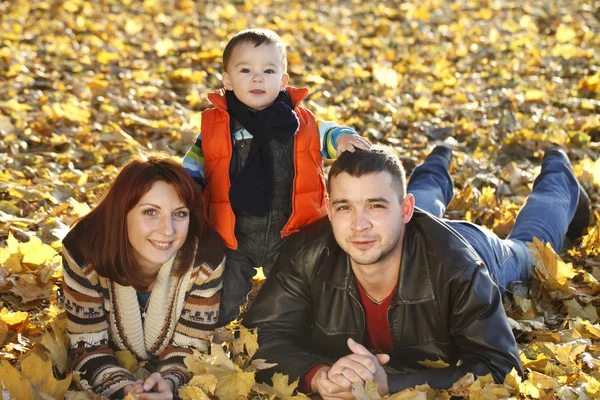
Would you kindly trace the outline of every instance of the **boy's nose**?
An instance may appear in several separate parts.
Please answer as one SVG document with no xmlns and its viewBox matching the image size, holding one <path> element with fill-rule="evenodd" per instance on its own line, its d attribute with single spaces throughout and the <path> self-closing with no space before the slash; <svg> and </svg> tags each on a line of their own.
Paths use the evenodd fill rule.
<svg viewBox="0 0 600 400">
<path fill-rule="evenodd" d="M 259 82 L 263 81 L 263 77 L 262 74 L 258 73 L 254 73 L 256 74 L 253 74 L 252 81 L 255 82 Z"/>
</svg>

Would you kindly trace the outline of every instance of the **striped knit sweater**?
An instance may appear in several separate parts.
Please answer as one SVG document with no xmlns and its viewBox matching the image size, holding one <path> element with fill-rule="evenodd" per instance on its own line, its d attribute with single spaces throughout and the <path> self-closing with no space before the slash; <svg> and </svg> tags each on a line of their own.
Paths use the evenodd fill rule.
<svg viewBox="0 0 600 400">
<path fill-rule="evenodd" d="M 182 360 L 194 349 L 206 351 L 208 347 L 207 337 L 215 329 L 218 318 L 224 261 L 214 268 L 199 260 L 180 279 L 170 274 L 171 268 L 177 256 L 162 265 L 155 282 L 146 308 L 147 316 L 143 321 L 135 288 L 122 286 L 98 275 L 90 264 L 85 262 L 72 237 L 68 235 L 63 242 L 63 272 L 65 301 L 68 320 L 68 333 L 71 343 L 71 357 L 73 370 L 81 373 L 81 377 L 93 391 L 106 396 L 110 396 L 125 386 L 134 382 L 135 378 L 127 369 L 120 367 L 114 354 L 118 350 L 129 350 L 139 361 L 147 360 L 157 364 L 157 370 L 164 378 L 173 381 L 176 395 L 179 386 L 187 382 L 189 375 Z"/>
</svg>

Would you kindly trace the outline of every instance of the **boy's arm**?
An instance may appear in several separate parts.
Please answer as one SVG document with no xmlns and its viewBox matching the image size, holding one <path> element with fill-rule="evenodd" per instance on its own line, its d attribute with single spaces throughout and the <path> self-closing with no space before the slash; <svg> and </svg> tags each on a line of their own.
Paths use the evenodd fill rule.
<svg viewBox="0 0 600 400">
<path fill-rule="evenodd" d="M 207 182 L 204 177 L 204 156 L 202 148 L 202 134 L 200 133 L 197 138 L 195 143 L 187 152 L 184 157 L 183 162 L 183 166 L 186 170 L 202 188 L 206 188 Z"/>
<path fill-rule="evenodd" d="M 353 151 L 355 148 L 366 149 L 370 148 L 371 144 L 368 140 L 363 138 L 353 129 L 349 127 L 340 126 L 336 123 L 322 120 L 317 120 L 321 144 L 322 157 L 333 159 L 337 157 L 337 154 L 347 150 Z"/>
</svg>

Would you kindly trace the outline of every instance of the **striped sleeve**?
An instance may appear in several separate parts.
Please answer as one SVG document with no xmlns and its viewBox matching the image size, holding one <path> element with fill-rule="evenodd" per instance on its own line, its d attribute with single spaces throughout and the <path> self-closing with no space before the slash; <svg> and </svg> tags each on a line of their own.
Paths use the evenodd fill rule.
<svg viewBox="0 0 600 400">
<path fill-rule="evenodd" d="M 158 370 L 165 379 L 169 379 L 174 382 L 177 394 L 177 388 L 187 382 L 190 376 L 183 361 L 194 349 L 203 352 L 207 352 L 209 347 L 208 338 L 214 331 L 217 326 L 224 267 L 224 259 L 216 268 L 212 269 L 206 264 L 202 265 L 193 277 L 193 283 L 186 296 L 184 307 L 176 327 L 171 344 L 160 354 L 160 364 Z"/>
<path fill-rule="evenodd" d="M 322 120 L 317 120 L 321 145 L 321 152 L 323 157 L 332 159 L 336 158 L 337 150 L 337 140 L 340 135 L 345 134 L 358 134 L 355 130 L 349 127 L 340 126 L 336 123 Z"/>
<path fill-rule="evenodd" d="M 89 266 L 80 267 L 71 256 L 67 249 L 63 248 L 63 285 L 67 318 L 67 333 L 71 342 L 70 355 L 72 367 L 74 371 L 81 373 L 81 381 L 86 381 L 89 386 L 84 388 L 109 397 L 120 389 L 135 382 L 134 376 L 127 369 L 120 367 L 109 342 L 108 321 L 104 306 L 104 301 L 98 285 L 93 285 L 88 276 L 96 274 Z"/>
<path fill-rule="evenodd" d="M 183 162 L 183 166 L 186 170 L 203 189 L 207 183 L 204 177 L 204 166 L 205 162 L 202 147 L 202 134 L 199 134 L 194 145 L 188 150 L 184 157 Z"/>
</svg>

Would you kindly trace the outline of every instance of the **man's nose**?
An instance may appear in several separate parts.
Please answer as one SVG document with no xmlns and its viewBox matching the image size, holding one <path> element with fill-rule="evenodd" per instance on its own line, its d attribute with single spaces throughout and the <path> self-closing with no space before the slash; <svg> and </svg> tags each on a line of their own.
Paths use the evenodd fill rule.
<svg viewBox="0 0 600 400">
<path fill-rule="evenodd" d="M 356 210 L 353 215 L 352 228 L 357 231 L 363 231 L 368 229 L 371 225 L 368 216 L 366 212 L 362 210 Z"/>
</svg>

